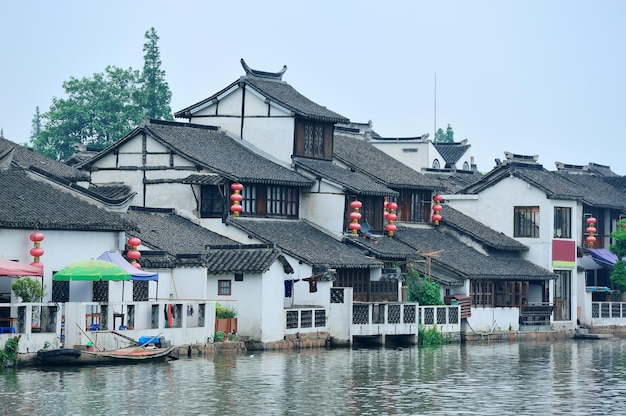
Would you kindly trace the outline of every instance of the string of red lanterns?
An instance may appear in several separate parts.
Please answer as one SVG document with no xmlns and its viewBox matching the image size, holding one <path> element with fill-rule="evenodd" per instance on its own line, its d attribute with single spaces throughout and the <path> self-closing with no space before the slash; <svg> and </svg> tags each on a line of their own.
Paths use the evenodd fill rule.
<svg viewBox="0 0 626 416">
<path fill-rule="evenodd" d="M 44 235 L 37 231 L 30 234 L 30 240 L 34 243 L 34 247 L 30 249 L 30 253 L 33 258 L 33 262 L 30 263 L 31 266 L 36 266 L 43 267 L 43 265 L 40 261 L 40 257 L 44 254 L 44 250 L 40 246 L 40 242 L 44 240 Z"/>
<path fill-rule="evenodd" d="M 352 234 L 356 235 L 361 228 L 359 221 L 363 215 L 358 211 L 362 206 L 361 202 L 357 200 L 353 200 L 350 205 L 354 211 L 350 213 L 350 217 L 352 221 L 349 225 L 350 230 L 352 230 Z"/>
<path fill-rule="evenodd" d="M 240 204 L 243 198 L 240 192 L 243 188 L 243 185 L 240 183 L 234 183 L 230 185 L 234 193 L 230 195 L 230 199 L 233 203 L 230 208 L 233 213 L 235 217 L 238 217 L 243 208 Z"/>
<path fill-rule="evenodd" d="M 390 202 L 386 205 L 389 211 L 386 217 L 388 221 L 388 223 L 385 228 L 387 232 L 389 237 L 391 238 L 397 229 L 396 225 L 394 224 L 395 220 L 396 222 L 397 216 L 395 213 L 396 210 L 398 205 L 394 202 Z"/>
<path fill-rule="evenodd" d="M 437 194 L 432 197 L 432 198 L 435 203 L 432 208 L 434 214 L 432 216 L 432 220 L 434 225 L 439 225 L 439 223 L 442 219 L 442 217 L 440 213 L 441 212 L 443 208 L 440 202 L 444 199 L 441 195 Z"/>
<path fill-rule="evenodd" d="M 596 240 L 595 234 L 597 231 L 596 227 L 595 229 L 595 224 L 597 220 L 593 217 L 590 217 L 586 219 L 586 220 L 588 227 L 587 226 L 586 231 L 589 235 L 585 238 L 589 248 L 592 248 Z"/>
<path fill-rule="evenodd" d="M 138 237 L 133 237 L 128 239 L 128 246 L 131 248 L 127 252 L 127 257 L 131 260 L 130 264 L 136 268 L 141 270 L 141 266 L 138 262 L 138 260 L 141 256 L 141 254 L 137 248 L 141 245 L 141 241 Z"/>
</svg>

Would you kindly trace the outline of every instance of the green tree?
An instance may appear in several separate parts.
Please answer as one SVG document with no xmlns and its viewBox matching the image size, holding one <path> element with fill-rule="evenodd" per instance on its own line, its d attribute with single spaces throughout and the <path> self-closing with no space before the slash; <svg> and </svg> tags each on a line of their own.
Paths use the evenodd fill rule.
<svg viewBox="0 0 626 416">
<path fill-rule="evenodd" d="M 143 49 L 144 55 L 144 62 L 143 71 L 141 75 L 141 87 L 140 91 L 141 97 L 138 101 L 142 104 L 144 117 L 158 119 L 173 120 L 171 109 L 169 105 L 172 95 L 168 85 L 165 79 L 165 71 L 161 69 L 160 53 L 157 44 L 159 38 L 153 26 L 144 36 L 148 40 L 144 45 Z"/>
<path fill-rule="evenodd" d="M 421 305 L 442 305 L 444 304 L 441 298 L 440 289 L 440 285 L 427 276 L 421 276 L 416 270 L 409 268 L 406 273 L 407 293 L 408 302 L 417 302 Z"/>
<path fill-rule="evenodd" d="M 78 143 L 104 148 L 122 138 L 145 117 L 173 119 L 169 105 L 171 98 L 171 93 L 165 81 L 165 72 L 160 69 L 161 62 L 157 44 L 158 36 L 153 27 L 144 35 L 148 40 L 144 46 L 144 69 L 141 73 L 131 68 L 124 69 L 108 65 L 103 73 L 96 73 L 92 76 L 79 79 L 72 77 L 62 85 L 68 98 L 53 98 L 49 111 L 40 116 L 44 123 L 39 132 L 30 140 L 34 150 L 55 159 L 66 159 L 74 153 L 74 145 Z"/>
<path fill-rule="evenodd" d="M 108 66 L 103 73 L 96 73 L 90 78 L 77 79 L 73 77 L 63 83 L 63 87 L 68 96 L 67 100 L 54 97 L 49 111 L 43 115 L 45 125 L 33 142 L 34 150 L 55 159 L 66 159 L 74 153 L 74 144 L 79 143 L 104 147 L 108 146 L 121 138 L 142 120 L 142 111 L 134 99 L 138 89 L 139 73 L 131 68 L 124 69 Z"/>
<path fill-rule="evenodd" d="M 45 294 L 45 285 L 43 286 L 36 280 L 29 277 L 24 278 L 19 278 L 16 282 L 11 285 L 11 287 L 16 296 L 21 297 L 23 302 L 38 302 L 42 299 Z"/>
<path fill-rule="evenodd" d="M 617 289 L 626 294 L 626 263 L 623 259 L 626 255 L 626 218 L 617 222 L 616 230 L 610 233 L 614 243 L 610 245 L 610 251 L 617 256 L 617 260 L 613 267 L 613 270 L 610 276 L 610 278 L 614 283 Z"/>
<path fill-rule="evenodd" d="M 30 137 L 31 141 L 33 140 L 40 135 L 42 129 L 41 126 L 41 116 L 39 108 L 37 105 L 35 115 L 33 116 L 32 125 L 31 135 Z"/>
</svg>

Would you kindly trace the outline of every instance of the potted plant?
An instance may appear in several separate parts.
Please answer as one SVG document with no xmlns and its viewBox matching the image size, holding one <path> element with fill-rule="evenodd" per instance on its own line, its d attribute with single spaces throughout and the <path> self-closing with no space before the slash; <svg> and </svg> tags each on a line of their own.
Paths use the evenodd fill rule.
<svg viewBox="0 0 626 416">
<path fill-rule="evenodd" d="M 47 287 L 36 280 L 29 277 L 16 279 L 18 280 L 10 286 L 11 287 L 16 297 L 20 298 L 22 302 L 30 303 L 31 302 L 40 302 L 45 295 L 45 288 Z M 37 314 L 39 307 L 33 305 L 32 310 L 32 325 L 34 329 L 40 329 L 40 316 Z"/>
<path fill-rule="evenodd" d="M 230 333 L 237 332 L 237 313 L 236 309 L 232 306 L 223 306 L 218 303 L 216 306 L 216 312 L 215 331 L 222 331 L 226 333 Z"/>
</svg>

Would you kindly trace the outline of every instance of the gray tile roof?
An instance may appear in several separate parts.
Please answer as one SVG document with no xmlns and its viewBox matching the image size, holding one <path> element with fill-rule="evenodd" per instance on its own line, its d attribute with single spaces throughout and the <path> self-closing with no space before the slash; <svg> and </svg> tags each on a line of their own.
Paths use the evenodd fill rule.
<svg viewBox="0 0 626 416">
<path fill-rule="evenodd" d="M 328 160 L 324 160 L 295 157 L 293 159 L 296 166 L 314 175 L 318 178 L 323 178 L 342 186 L 347 193 L 359 195 L 384 196 L 397 196 L 398 192 L 384 186 L 365 175 L 339 166 Z"/>
<path fill-rule="evenodd" d="M 451 167 L 451 166 L 456 164 L 461 157 L 472 147 L 462 142 L 460 143 L 433 143 L 433 145 L 443 158 L 447 167 Z"/>
<path fill-rule="evenodd" d="M 0 158 L 4 155 L 13 150 L 12 161 L 12 165 L 24 168 L 29 168 L 32 166 L 45 171 L 52 175 L 68 180 L 75 181 L 89 181 L 89 174 L 67 165 L 64 163 L 51 159 L 28 148 L 15 143 L 0 136 Z"/>
<path fill-rule="evenodd" d="M 226 223 L 247 232 L 251 236 L 267 243 L 275 244 L 283 252 L 313 267 L 321 267 L 328 266 L 332 268 L 382 268 L 383 264 L 379 261 L 368 258 L 360 250 L 342 243 L 330 236 L 301 220 L 281 220 L 275 219 L 263 220 L 229 217 Z"/>
<path fill-rule="evenodd" d="M 85 198 L 76 196 L 72 192 L 63 190 L 62 185 L 54 186 L 48 179 L 21 168 L 12 168 L 7 170 L 0 170 L 0 227 L 7 228 L 38 228 L 42 230 L 117 231 L 131 230 L 135 228 L 134 224 L 126 220 L 119 214 L 99 207 L 95 203 L 89 203 Z M 83 193 L 85 197 L 89 197 L 87 190 L 75 185 L 71 187 L 76 192 Z"/>
<path fill-rule="evenodd" d="M 592 174 L 581 174 L 562 172 L 553 172 L 557 175 L 570 181 L 576 185 L 581 195 L 581 200 L 587 204 L 596 207 L 603 207 L 621 210 L 626 210 L 626 194 L 611 184 L 610 181 L 616 177 L 602 177 Z"/>
<path fill-rule="evenodd" d="M 349 123 L 349 119 L 338 114 L 312 101 L 300 93 L 286 82 L 278 79 L 271 79 L 264 77 L 258 77 L 250 74 L 242 77 L 217 93 L 193 105 L 174 113 L 176 118 L 189 118 L 195 109 L 200 108 L 222 95 L 223 93 L 236 86 L 252 88 L 271 101 L 276 103 L 292 111 L 298 116 L 303 118 L 335 123 Z"/>
<path fill-rule="evenodd" d="M 375 235 L 367 238 L 361 234 L 354 236 L 346 236 L 343 240 L 344 243 L 356 246 L 363 250 L 366 255 L 377 258 L 382 261 L 391 262 L 404 262 L 411 259 L 417 259 L 420 257 L 415 250 L 402 242 L 394 238 L 390 238 L 385 235 Z"/>
<path fill-rule="evenodd" d="M 518 252 L 530 250 L 527 246 L 514 239 L 483 224 L 460 212 L 447 204 L 443 204 L 443 210 L 441 211 L 442 219 L 441 224 L 452 228 L 457 231 L 469 236 L 483 245 L 498 250 Z"/>
<path fill-rule="evenodd" d="M 334 140 L 333 157 L 355 170 L 371 177 L 388 187 L 396 190 L 405 189 L 428 190 L 435 190 L 443 188 L 438 179 L 426 176 L 403 164 L 366 141 L 346 135 L 335 133 Z"/>
<path fill-rule="evenodd" d="M 432 265 L 446 271 L 446 275 L 455 275 L 462 279 L 481 280 L 547 280 L 556 278 L 554 274 L 528 261 L 520 259 L 514 256 L 501 256 L 485 255 L 456 239 L 447 235 L 436 228 L 418 228 L 400 227 L 393 237 L 415 249 L 419 253 L 437 253 L 431 257 Z M 433 268 L 433 278 L 438 278 Z"/>
<path fill-rule="evenodd" d="M 480 180 L 483 175 L 478 172 L 460 170 L 454 171 L 426 170 L 422 172 L 428 176 L 437 179 L 441 185 L 440 192 L 454 194 L 452 193 L 457 193 Z"/>
<path fill-rule="evenodd" d="M 232 181 L 302 187 L 311 186 L 314 182 L 285 167 L 273 162 L 254 152 L 217 127 L 153 120 L 145 122 L 124 138 L 88 161 L 83 167 L 89 167 L 106 154 L 110 153 L 127 141 L 144 132 L 174 152 L 204 168 L 212 171 Z"/>
<path fill-rule="evenodd" d="M 127 217 L 138 224 L 140 231 L 131 234 L 141 239 L 146 246 L 162 251 L 160 255 L 146 257 L 147 265 L 165 267 L 206 266 L 210 274 L 238 273 L 262 273 L 267 271 L 276 260 L 282 261 L 287 273 L 294 272 L 276 247 L 262 245 L 242 245 L 231 239 L 220 235 L 175 214 L 173 210 L 163 209 L 153 209 L 132 207 L 127 213 Z"/>
</svg>

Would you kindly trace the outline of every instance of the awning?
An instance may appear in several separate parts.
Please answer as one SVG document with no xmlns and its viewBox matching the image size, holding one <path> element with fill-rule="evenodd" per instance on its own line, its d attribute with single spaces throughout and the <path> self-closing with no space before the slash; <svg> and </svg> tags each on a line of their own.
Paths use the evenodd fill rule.
<svg viewBox="0 0 626 416">
<path fill-rule="evenodd" d="M 117 265 L 131 274 L 131 280 L 140 281 L 154 281 L 158 282 L 158 273 L 149 272 L 141 270 L 136 268 L 127 261 L 119 252 L 115 251 L 106 251 L 99 256 L 97 259 L 107 261 L 113 263 Z"/>
<path fill-rule="evenodd" d="M 590 248 L 589 251 L 593 259 L 599 264 L 612 270 L 614 264 L 617 262 L 617 256 L 608 249 L 602 248 L 594 249 Z"/>
<path fill-rule="evenodd" d="M 6 259 L 0 257 L 0 275 L 3 276 L 19 277 L 24 276 L 34 276 L 43 277 L 43 268 L 38 266 L 34 266 L 23 264 L 13 261 Z"/>
</svg>

